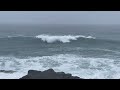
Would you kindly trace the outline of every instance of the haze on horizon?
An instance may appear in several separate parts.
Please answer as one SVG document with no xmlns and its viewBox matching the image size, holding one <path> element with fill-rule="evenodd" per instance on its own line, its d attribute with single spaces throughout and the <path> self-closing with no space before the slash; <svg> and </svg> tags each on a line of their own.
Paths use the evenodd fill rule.
<svg viewBox="0 0 120 90">
<path fill-rule="evenodd" d="M 120 11 L 0 11 L 0 24 L 120 24 Z"/>
</svg>

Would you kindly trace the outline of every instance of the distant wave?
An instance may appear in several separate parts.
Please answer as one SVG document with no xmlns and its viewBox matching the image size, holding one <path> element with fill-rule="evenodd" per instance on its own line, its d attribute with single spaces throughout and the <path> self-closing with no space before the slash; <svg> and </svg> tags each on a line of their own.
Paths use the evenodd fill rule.
<svg viewBox="0 0 120 90">
<path fill-rule="evenodd" d="M 114 40 L 110 40 L 97 38 L 92 36 L 78 35 L 53 35 L 45 34 L 42 34 L 38 35 L 31 36 L 23 35 L 16 35 L 8 36 L 0 37 L 0 40 L 4 39 L 8 39 L 9 38 L 11 40 L 15 40 L 13 41 L 17 40 L 18 41 L 19 40 L 27 42 L 31 42 L 34 43 L 32 42 L 36 43 L 37 41 L 37 45 L 39 43 L 45 43 L 43 42 L 52 43 L 58 42 L 65 43 L 69 43 L 73 41 L 76 41 L 82 43 L 87 43 L 91 44 L 89 43 L 93 44 L 95 43 L 99 44 L 97 43 L 101 44 L 102 42 L 102 44 L 107 42 L 108 43 L 120 44 L 120 41 Z"/>
<path fill-rule="evenodd" d="M 1 37 L 0 38 L 22 38 L 29 37 L 33 37 L 31 36 L 18 35 L 8 36 L 10 35 Z"/>
<path fill-rule="evenodd" d="M 31 37 L 29 36 L 20 35 L 16 35 L 14 36 L 6 36 L 9 38 L 20 37 Z"/>
<path fill-rule="evenodd" d="M 52 43 L 58 41 L 65 43 L 67 43 L 71 41 L 72 40 L 77 40 L 79 38 L 85 38 L 94 39 L 96 38 L 91 36 L 77 35 L 49 35 L 41 34 L 43 35 L 38 35 L 34 37 L 39 38 L 43 41 L 48 43 Z"/>
</svg>

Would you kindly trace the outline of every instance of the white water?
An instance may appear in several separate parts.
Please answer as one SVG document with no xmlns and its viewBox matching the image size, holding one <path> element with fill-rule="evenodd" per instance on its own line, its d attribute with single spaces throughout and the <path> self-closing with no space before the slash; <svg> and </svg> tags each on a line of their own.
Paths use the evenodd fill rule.
<svg viewBox="0 0 120 90">
<path fill-rule="evenodd" d="M 40 70 L 42 71 L 47 69 L 52 68 L 56 71 L 62 71 L 67 73 L 71 73 L 72 75 L 81 77 L 82 78 L 100 78 L 106 79 L 115 78 L 120 78 L 120 60 L 115 60 L 107 58 L 94 58 L 84 57 L 76 55 L 70 54 L 60 54 L 51 56 L 33 57 L 28 57 L 23 59 L 12 57 L 0 57 L 0 69 L 3 70 L 12 70 L 17 72 L 13 73 L 6 73 L 0 72 L 0 78 L 19 78 L 27 74 L 27 71 L 31 69 L 34 70 Z"/>
<path fill-rule="evenodd" d="M 94 39 L 96 38 L 91 36 L 77 35 L 62 35 L 64 36 L 56 35 L 47 35 L 44 34 L 36 36 L 36 38 L 40 38 L 42 40 L 47 42 L 48 43 L 52 43 L 58 41 L 65 43 L 67 43 L 71 41 L 72 40 L 77 40 L 79 38 L 87 38 L 91 39 L 89 38 Z"/>
</svg>

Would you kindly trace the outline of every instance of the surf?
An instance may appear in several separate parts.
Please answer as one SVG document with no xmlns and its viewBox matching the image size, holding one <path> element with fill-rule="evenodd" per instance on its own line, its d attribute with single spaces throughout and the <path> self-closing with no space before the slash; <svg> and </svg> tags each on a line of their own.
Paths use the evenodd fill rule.
<svg viewBox="0 0 120 90">
<path fill-rule="evenodd" d="M 84 57 L 80 55 L 70 54 L 54 54 L 56 55 L 49 56 L 45 56 L 29 57 L 31 56 L 24 58 L 8 57 L 0 56 L 0 65 L 1 70 L 8 71 L 8 70 L 17 71 L 13 73 L 8 73 L 0 72 L 0 78 L 3 78 L 5 75 L 5 78 L 19 78 L 27 73 L 27 71 L 32 69 L 34 70 L 38 70 L 42 71 L 47 69 L 52 68 L 56 71 L 63 71 L 67 73 L 70 73 L 76 76 L 78 76 L 82 78 L 86 78 L 86 79 L 90 78 L 94 79 L 95 78 L 103 78 L 107 79 L 114 78 L 120 78 L 119 76 L 120 72 L 120 68 L 119 67 L 120 63 L 119 61 L 116 65 L 114 62 L 116 61 L 114 59 L 106 58 L 104 58 Z M 20 72 L 22 74 L 18 76 L 17 76 Z M 114 75 L 113 73 L 114 71 Z M 116 77 L 117 76 L 119 77 Z"/>
<path fill-rule="evenodd" d="M 77 40 L 79 38 L 83 38 L 94 39 L 96 38 L 91 36 L 77 35 L 52 35 L 40 34 L 42 35 L 38 35 L 34 37 L 40 39 L 43 41 L 48 43 L 52 43 L 58 41 L 64 43 L 68 43 L 72 41 L 73 40 Z"/>
</svg>

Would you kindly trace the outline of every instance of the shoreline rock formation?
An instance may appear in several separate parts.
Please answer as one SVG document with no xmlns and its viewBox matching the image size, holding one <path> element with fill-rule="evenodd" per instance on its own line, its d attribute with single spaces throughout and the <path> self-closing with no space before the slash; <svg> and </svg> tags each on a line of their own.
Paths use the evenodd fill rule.
<svg viewBox="0 0 120 90">
<path fill-rule="evenodd" d="M 47 69 L 49 70 L 41 71 L 33 70 L 29 70 L 27 75 L 26 75 L 19 79 L 81 79 L 81 78 L 76 76 L 72 76 L 72 74 L 67 74 L 63 72 L 56 72 L 52 69 Z"/>
</svg>

